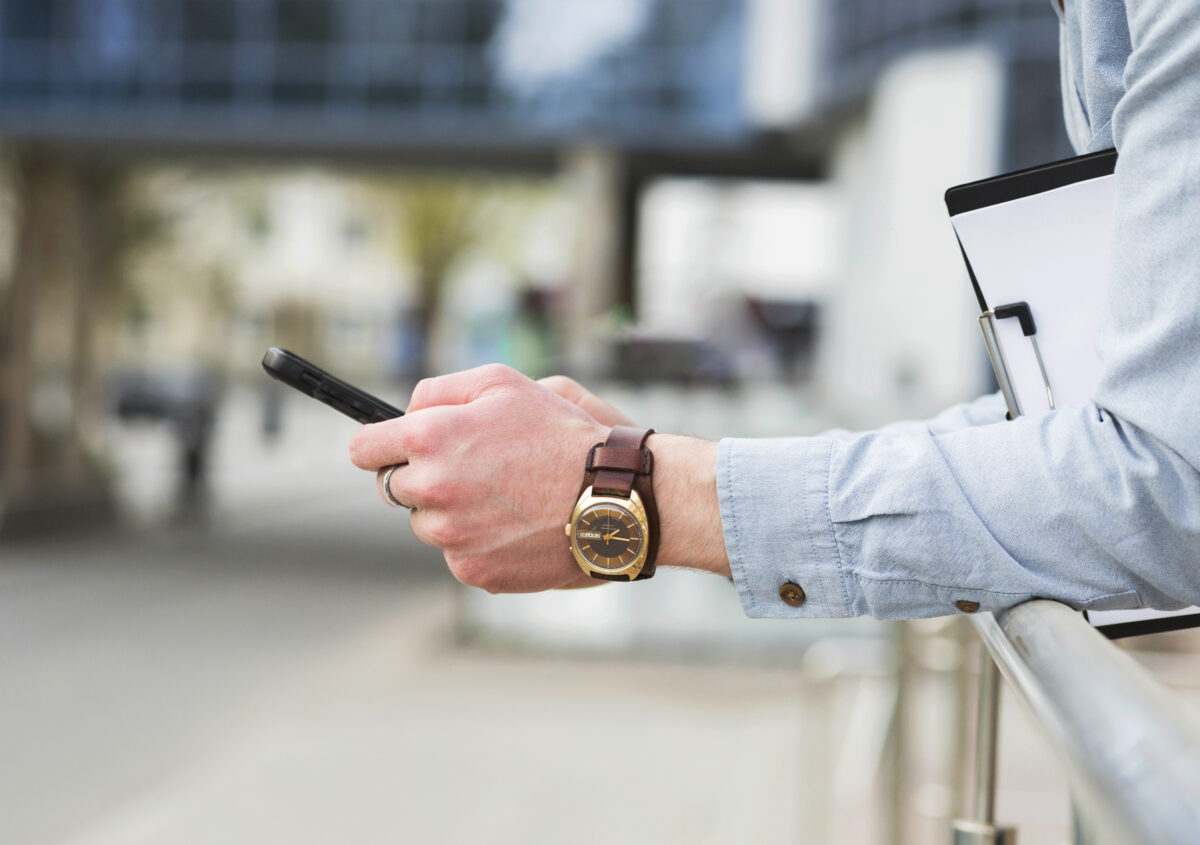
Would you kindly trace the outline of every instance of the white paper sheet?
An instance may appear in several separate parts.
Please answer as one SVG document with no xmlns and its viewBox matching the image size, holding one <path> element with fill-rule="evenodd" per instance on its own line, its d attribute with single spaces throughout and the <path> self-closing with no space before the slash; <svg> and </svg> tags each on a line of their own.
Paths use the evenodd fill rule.
<svg viewBox="0 0 1200 845">
<path fill-rule="evenodd" d="M 1101 364 L 1095 350 L 1095 339 L 1111 268 L 1113 176 L 1106 176 L 958 215 L 951 218 L 989 308 L 1020 301 L 1029 302 L 1037 329 L 1037 337 L 1057 407 L 1079 406 L 1090 397 L 1099 379 Z M 1008 363 L 1010 376 L 1025 416 L 1038 416 L 1049 411 L 1042 378 L 1030 341 L 1023 336 L 1016 318 L 996 321 L 996 332 Z"/>
<path fill-rule="evenodd" d="M 1090 399 L 1102 370 L 1095 343 L 1110 275 L 1114 198 L 1114 176 L 1108 175 L 953 216 L 952 221 L 989 308 L 1025 300 L 1030 306 L 1037 329 L 1036 334 L 1057 407 L 1078 406 Z M 996 336 L 1004 351 L 1010 377 L 1024 416 L 1039 416 L 1049 412 L 1042 375 L 1030 341 L 1022 333 L 1017 318 L 996 321 Z M 1089 621 L 1096 627 L 1200 612 L 1200 607 L 1179 611 L 1089 611 Z"/>
</svg>

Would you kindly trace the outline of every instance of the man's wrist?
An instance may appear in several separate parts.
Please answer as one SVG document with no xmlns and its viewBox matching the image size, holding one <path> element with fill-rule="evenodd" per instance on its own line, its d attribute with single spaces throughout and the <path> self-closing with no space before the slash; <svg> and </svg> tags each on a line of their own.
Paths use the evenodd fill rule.
<svg viewBox="0 0 1200 845">
<path fill-rule="evenodd" d="M 661 536 L 657 560 L 658 566 L 680 566 L 705 570 L 729 576 L 730 570 L 724 543 L 715 475 L 717 443 L 696 438 L 656 433 L 650 436 L 646 446 L 654 453 L 654 489 L 658 507 Z"/>
</svg>

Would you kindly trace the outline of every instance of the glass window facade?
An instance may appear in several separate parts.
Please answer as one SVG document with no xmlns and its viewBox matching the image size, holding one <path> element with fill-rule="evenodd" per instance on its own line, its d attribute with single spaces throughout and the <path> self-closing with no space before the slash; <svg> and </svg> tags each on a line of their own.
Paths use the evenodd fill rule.
<svg viewBox="0 0 1200 845">
<path fill-rule="evenodd" d="M 620 3 L 532 2 L 525 0 L 0 0 L 0 113 L 40 109 L 90 120 L 97 109 L 114 121 L 205 120 L 282 117 L 348 133 L 380 123 L 405 127 L 425 137 L 494 140 L 505 130 L 513 137 L 577 134 L 652 144 L 670 139 L 737 138 L 748 130 L 740 99 L 743 0 L 634 0 Z"/>
<path fill-rule="evenodd" d="M 578 137 L 648 148 L 747 143 L 756 136 L 743 102 L 746 0 L 270 0 L 0 0 L 0 131 L 20 131 L 49 116 L 53 134 L 89 134 L 99 125 L 124 134 L 246 136 L 257 131 L 277 142 L 283 125 L 296 136 L 390 139 L 433 145 L 549 146 Z M 833 109 L 864 98 L 885 64 L 913 50 L 984 42 L 994 46 L 1009 65 L 1010 96 L 1005 135 L 1005 162 L 1015 167 L 1068 153 L 1057 117 L 1057 26 L 1047 0 L 818 0 L 820 11 L 818 101 Z"/>
</svg>

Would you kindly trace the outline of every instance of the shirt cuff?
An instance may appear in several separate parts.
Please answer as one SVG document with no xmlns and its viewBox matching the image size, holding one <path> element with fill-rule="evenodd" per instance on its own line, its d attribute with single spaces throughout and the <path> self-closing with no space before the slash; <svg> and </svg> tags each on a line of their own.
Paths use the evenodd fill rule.
<svg viewBox="0 0 1200 845">
<path fill-rule="evenodd" d="M 717 486 L 724 538 L 733 579 L 746 614 L 751 617 L 813 618 L 851 616 L 849 593 L 828 508 L 829 465 L 833 441 L 825 437 L 752 439 L 725 438 L 719 442 L 716 471 Z M 793 585 L 803 590 L 799 605 Z"/>
</svg>

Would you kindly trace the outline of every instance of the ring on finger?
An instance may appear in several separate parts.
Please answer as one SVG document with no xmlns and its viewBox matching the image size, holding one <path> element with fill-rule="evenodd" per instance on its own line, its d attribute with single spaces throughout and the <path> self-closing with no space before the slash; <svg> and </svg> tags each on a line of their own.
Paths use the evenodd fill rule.
<svg viewBox="0 0 1200 845">
<path fill-rule="evenodd" d="M 411 507 L 399 501 L 393 494 L 390 488 L 390 483 L 392 475 L 396 469 L 404 464 L 393 464 L 385 471 L 382 482 L 383 495 L 389 505 L 396 508 L 411 509 Z"/>
</svg>

